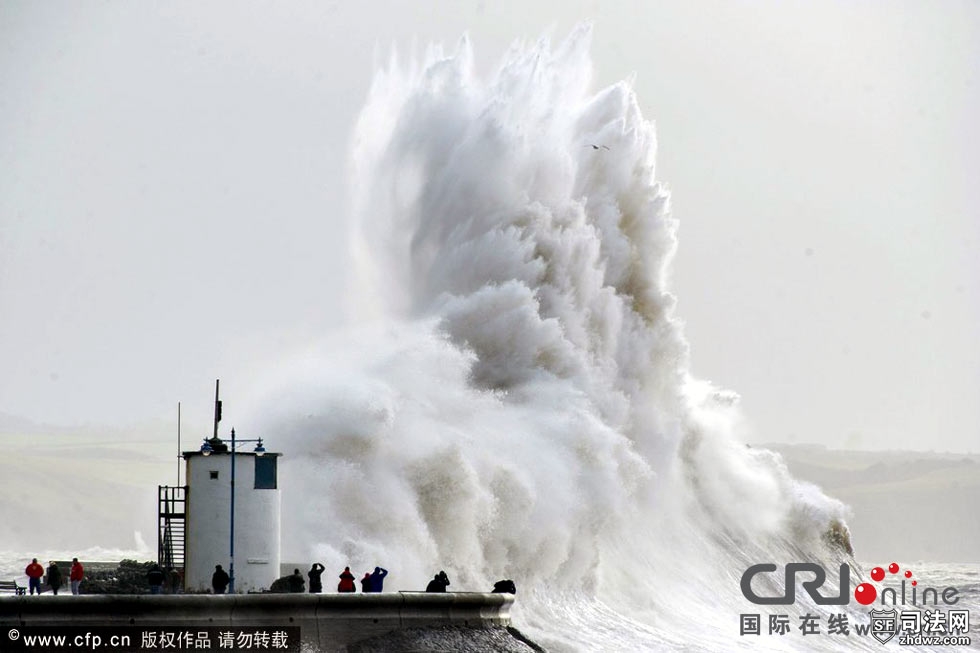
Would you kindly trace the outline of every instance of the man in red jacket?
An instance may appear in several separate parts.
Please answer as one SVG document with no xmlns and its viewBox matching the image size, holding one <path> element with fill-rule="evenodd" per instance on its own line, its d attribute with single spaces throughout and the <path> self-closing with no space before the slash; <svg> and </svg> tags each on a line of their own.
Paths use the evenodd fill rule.
<svg viewBox="0 0 980 653">
<path fill-rule="evenodd" d="M 30 594 L 33 595 L 36 589 L 38 595 L 41 595 L 41 579 L 44 574 L 44 569 L 38 562 L 35 557 L 25 569 L 25 573 L 29 578 L 29 584 Z"/>
<path fill-rule="evenodd" d="M 71 590 L 73 595 L 76 595 L 80 593 L 79 589 L 80 583 L 84 577 L 84 571 L 83 567 L 79 562 L 77 558 L 73 558 L 70 570 L 70 576 Z"/>
</svg>

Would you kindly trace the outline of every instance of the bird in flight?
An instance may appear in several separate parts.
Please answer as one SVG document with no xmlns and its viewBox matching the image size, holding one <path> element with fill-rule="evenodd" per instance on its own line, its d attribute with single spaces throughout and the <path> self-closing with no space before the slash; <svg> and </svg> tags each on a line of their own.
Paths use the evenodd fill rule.
<svg viewBox="0 0 980 653">
<path fill-rule="evenodd" d="M 609 150 L 610 148 L 604 145 L 589 144 L 589 146 L 593 148 L 591 149 L 597 150 L 602 149 Z"/>
</svg>

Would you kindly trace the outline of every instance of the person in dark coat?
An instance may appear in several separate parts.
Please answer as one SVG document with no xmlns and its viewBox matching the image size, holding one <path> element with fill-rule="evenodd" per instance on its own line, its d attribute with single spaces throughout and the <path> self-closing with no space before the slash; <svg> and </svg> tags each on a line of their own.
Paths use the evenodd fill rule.
<svg viewBox="0 0 980 653">
<path fill-rule="evenodd" d="M 147 581 L 149 585 L 151 594 L 161 594 L 163 585 L 165 580 L 165 575 L 162 569 L 156 564 L 154 564 L 147 573 Z"/>
<path fill-rule="evenodd" d="M 364 577 L 360 581 L 363 593 L 370 593 L 372 590 L 372 585 L 371 572 L 365 572 Z"/>
<path fill-rule="evenodd" d="M 309 593 L 322 593 L 322 586 L 321 575 L 326 568 L 320 563 L 314 563 L 308 573 L 309 581 Z"/>
<path fill-rule="evenodd" d="M 354 583 L 355 578 L 350 571 L 349 567 L 345 567 L 344 571 L 339 575 L 340 581 L 338 585 L 338 591 L 343 593 L 356 591 L 356 587 Z"/>
<path fill-rule="evenodd" d="M 305 581 L 298 567 L 288 579 L 289 583 L 289 588 L 291 593 L 303 593 L 305 590 Z"/>
<path fill-rule="evenodd" d="M 449 578 L 445 571 L 441 571 L 427 584 L 426 592 L 431 593 L 442 593 L 446 592 L 446 589 L 450 584 Z"/>
<path fill-rule="evenodd" d="M 496 582 L 492 591 L 494 593 L 507 593 L 516 594 L 516 587 L 514 581 L 509 579 L 501 580 Z"/>
<path fill-rule="evenodd" d="M 36 558 L 33 558 L 31 563 L 25 568 L 25 574 L 29 579 L 30 596 L 34 594 L 36 589 L 38 595 L 41 595 L 41 579 L 44 574 L 44 569 L 38 562 Z"/>
<path fill-rule="evenodd" d="M 230 577 L 223 569 L 221 565 L 216 565 L 214 574 L 212 576 L 212 587 L 214 594 L 224 594 L 230 582 Z"/>
<path fill-rule="evenodd" d="M 371 576 L 370 592 L 382 592 L 384 579 L 388 572 L 387 570 L 376 566 L 374 571 Z"/>
<path fill-rule="evenodd" d="M 182 592 L 183 579 L 178 568 L 171 568 L 168 573 L 167 577 L 171 594 L 178 594 Z"/>
<path fill-rule="evenodd" d="M 52 561 L 47 569 L 47 578 L 48 584 L 51 588 L 54 595 L 57 595 L 60 588 L 63 582 L 62 574 L 56 562 Z"/>
</svg>

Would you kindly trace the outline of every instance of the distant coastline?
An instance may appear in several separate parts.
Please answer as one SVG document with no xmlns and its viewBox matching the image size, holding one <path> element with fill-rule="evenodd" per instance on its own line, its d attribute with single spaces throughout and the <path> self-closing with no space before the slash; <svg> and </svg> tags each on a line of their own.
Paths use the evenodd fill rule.
<svg viewBox="0 0 980 653">
<path fill-rule="evenodd" d="M 906 561 L 926 561 L 944 563 L 980 563 L 980 515 L 975 508 L 980 502 L 980 455 L 943 452 L 903 451 L 861 451 L 832 449 L 816 444 L 791 444 L 771 443 L 755 446 L 779 452 L 794 478 L 815 484 L 850 507 L 848 522 L 856 557 L 860 560 L 900 559 Z"/>
</svg>

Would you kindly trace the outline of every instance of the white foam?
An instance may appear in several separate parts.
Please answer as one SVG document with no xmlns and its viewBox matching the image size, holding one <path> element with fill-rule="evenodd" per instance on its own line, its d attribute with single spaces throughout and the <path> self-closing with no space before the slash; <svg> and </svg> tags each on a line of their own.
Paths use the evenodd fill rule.
<svg viewBox="0 0 980 653">
<path fill-rule="evenodd" d="M 466 39 L 450 55 L 434 47 L 421 59 L 403 63 L 396 57 L 377 74 L 354 135 L 351 159 L 355 276 L 351 292 L 357 320 L 263 378 L 251 423 L 282 451 L 287 559 L 317 559 L 331 568 L 364 571 L 379 563 L 392 571 L 385 589 L 419 589 L 437 570 L 447 569 L 456 589 L 486 590 L 499 578 L 515 578 L 519 593 L 517 624 L 556 647 L 613 650 L 648 644 L 714 649 L 737 633 L 738 577 L 748 564 L 820 547 L 820 534 L 844 509 L 812 487 L 795 484 L 776 455 L 742 445 L 736 396 L 690 378 L 687 349 L 667 285 L 677 228 L 666 189 L 655 180 L 656 135 L 627 82 L 590 92 L 589 28 L 580 28 L 555 49 L 546 40 L 512 49 L 493 77 L 480 80 Z M 716 612 L 713 622 L 702 623 L 706 605 Z"/>
</svg>

